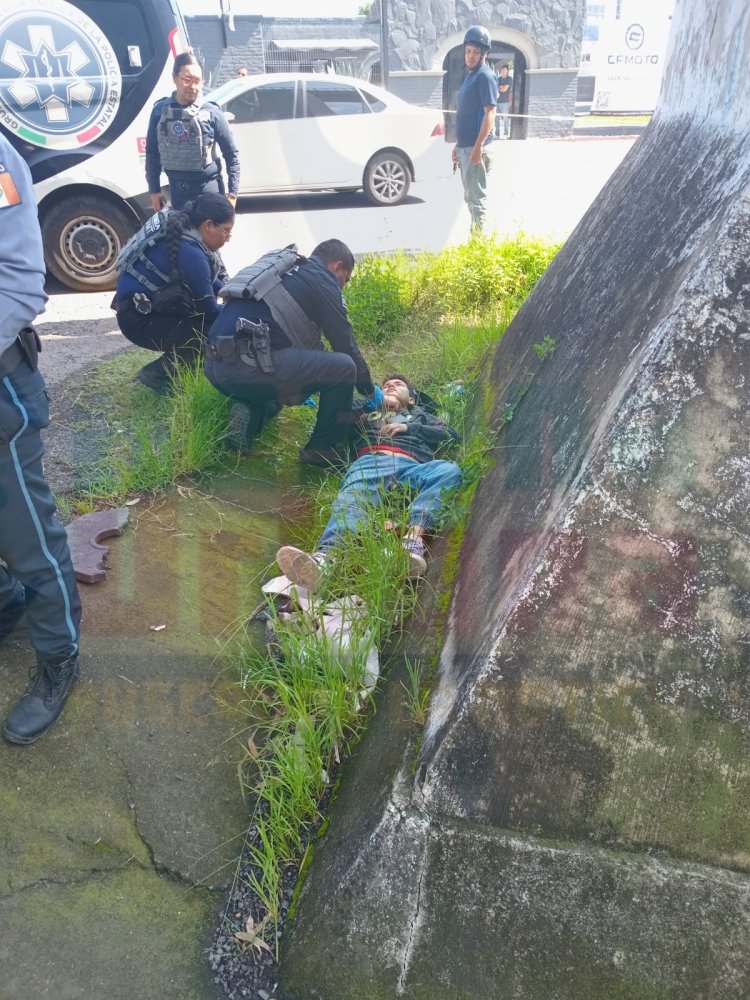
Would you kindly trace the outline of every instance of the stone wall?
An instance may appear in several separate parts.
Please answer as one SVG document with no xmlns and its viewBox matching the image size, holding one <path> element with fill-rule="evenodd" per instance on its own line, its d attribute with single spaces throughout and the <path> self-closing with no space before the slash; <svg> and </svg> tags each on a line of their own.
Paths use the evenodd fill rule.
<svg viewBox="0 0 750 1000">
<path fill-rule="evenodd" d="M 488 28 L 495 38 L 502 34 L 492 29 L 505 29 L 525 35 L 532 39 L 539 54 L 539 65 L 548 68 L 577 68 L 580 61 L 580 50 L 585 14 L 585 0 L 530 0 L 520 3 L 516 0 L 497 0 L 493 2 L 470 3 L 465 0 L 388 0 L 392 69 L 433 70 L 443 39 L 457 32 L 463 33 L 470 25 L 481 24 Z M 379 23 L 379 2 L 372 5 L 370 20 Z"/>
<path fill-rule="evenodd" d="M 226 49 L 224 31 L 220 18 L 207 15 L 186 18 L 189 41 L 201 60 L 205 78 L 210 81 L 211 86 L 216 86 L 236 76 L 239 68 L 244 66 L 250 73 L 264 73 L 265 66 L 262 17 L 235 17 L 235 30 L 231 31 L 226 27 Z"/>
<path fill-rule="evenodd" d="M 441 71 L 449 48 L 461 45 L 463 34 L 470 25 L 479 24 L 487 27 L 495 43 L 514 48 L 523 56 L 527 77 L 522 102 L 516 106 L 515 113 L 529 117 L 515 121 L 513 136 L 554 136 L 571 133 L 574 115 L 577 78 L 585 13 L 585 0 L 538 0 L 519 4 L 514 0 L 473 4 L 460 0 L 388 0 L 390 35 L 389 68 L 411 71 Z M 380 22 L 380 5 L 375 2 L 369 19 L 374 25 Z M 531 73 L 541 70 L 547 74 L 543 80 L 532 77 Z M 403 79 L 397 86 L 403 88 Z"/>
</svg>

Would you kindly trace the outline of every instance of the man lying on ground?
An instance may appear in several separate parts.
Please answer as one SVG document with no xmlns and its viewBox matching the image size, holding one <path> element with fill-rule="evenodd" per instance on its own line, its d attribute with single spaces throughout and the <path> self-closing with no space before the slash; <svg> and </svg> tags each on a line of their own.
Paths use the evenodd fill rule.
<svg viewBox="0 0 750 1000">
<path fill-rule="evenodd" d="M 356 460 L 349 466 L 332 508 L 332 514 L 314 553 L 310 554 L 291 546 L 280 547 L 276 557 L 278 565 L 290 581 L 311 590 L 319 589 L 324 568 L 344 532 L 356 530 L 365 519 L 369 508 L 382 506 L 387 491 L 396 484 L 409 488 L 413 496 L 409 509 L 409 526 L 401 542 L 409 555 L 411 577 L 421 576 L 426 570 L 424 535 L 433 529 L 442 507 L 445 492 L 457 486 L 461 480 L 461 471 L 456 463 L 433 458 L 439 446 L 459 439 L 456 431 L 416 404 L 416 390 L 402 375 L 391 375 L 382 383 L 383 401 L 381 409 L 373 412 L 361 411 L 355 422 Z"/>
</svg>

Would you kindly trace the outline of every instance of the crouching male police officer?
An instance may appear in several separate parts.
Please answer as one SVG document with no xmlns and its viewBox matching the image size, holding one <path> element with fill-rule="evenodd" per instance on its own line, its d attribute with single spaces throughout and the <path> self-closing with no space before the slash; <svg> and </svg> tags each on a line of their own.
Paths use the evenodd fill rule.
<svg viewBox="0 0 750 1000">
<path fill-rule="evenodd" d="M 37 655 L 37 668 L 23 696 L 6 721 L 3 734 L 10 743 L 30 744 L 43 735 L 59 716 L 78 677 L 78 646 L 81 609 L 65 531 L 55 517 L 55 503 L 43 474 L 40 430 L 48 425 L 48 403 L 44 381 L 36 366 L 39 342 L 35 331 L 29 325 L 45 305 L 43 250 L 31 180 L 26 164 L 4 137 L 0 136 L 0 556 L 6 565 L 0 565 L 0 642 L 7 638 L 26 611 L 32 644 Z"/>
<path fill-rule="evenodd" d="M 309 440 L 299 453 L 301 462 L 324 466 L 341 460 L 340 448 L 346 441 L 349 433 L 354 387 L 369 398 L 383 398 L 373 385 L 368 367 L 355 340 L 342 294 L 355 266 L 351 250 L 338 239 L 330 239 L 318 245 L 308 259 L 300 255 L 294 245 L 267 254 L 232 278 L 219 292 L 227 303 L 209 331 L 205 368 L 207 378 L 220 391 L 238 401 L 230 413 L 229 446 L 245 451 L 253 434 L 284 405 L 299 405 L 312 393 L 320 392 L 317 421 Z M 333 350 L 324 350 L 322 335 L 328 340 Z"/>
</svg>

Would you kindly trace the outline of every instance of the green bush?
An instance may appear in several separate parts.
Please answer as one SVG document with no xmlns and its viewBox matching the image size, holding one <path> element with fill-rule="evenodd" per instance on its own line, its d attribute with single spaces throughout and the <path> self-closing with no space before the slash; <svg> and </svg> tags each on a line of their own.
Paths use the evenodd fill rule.
<svg viewBox="0 0 750 1000">
<path fill-rule="evenodd" d="M 365 257 L 357 264 L 351 281 L 347 286 L 345 294 L 350 320 L 356 336 L 361 343 L 381 344 L 390 342 L 401 329 L 409 312 L 410 302 L 409 288 L 412 263 L 402 254 L 391 256 L 370 255 Z"/>
<path fill-rule="evenodd" d="M 438 309 L 440 314 L 455 318 L 470 317 L 500 309 L 517 308 L 532 288 L 557 251 L 557 247 L 539 240 L 530 240 L 522 236 L 515 240 L 499 242 L 492 238 L 477 236 L 465 244 L 448 248 L 435 255 L 421 255 L 418 259 L 414 302 L 417 309 Z"/>
<path fill-rule="evenodd" d="M 422 252 L 413 257 L 400 254 L 386 256 L 368 255 L 359 262 L 346 292 L 347 305 L 355 334 L 362 344 L 390 345 L 408 321 L 412 329 L 435 323 L 444 316 L 458 321 L 479 316 L 502 316 L 506 322 L 531 290 L 556 253 L 558 246 L 520 235 L 517 239 L 500 242 L 490 237 L 477 236 L 465 244 L 449 247 L 437 253 Z"/>
</svg>

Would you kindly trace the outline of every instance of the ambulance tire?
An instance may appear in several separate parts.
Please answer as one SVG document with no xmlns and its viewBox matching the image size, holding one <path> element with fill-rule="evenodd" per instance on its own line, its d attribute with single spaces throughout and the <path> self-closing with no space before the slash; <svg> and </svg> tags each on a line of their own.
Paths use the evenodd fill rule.
<svg viewBox="0 0 750 1000">
<path fill-rule="evenodd" d="M 115 288 L 118 275 L 114 266 L 119 251 L 139 227 L 135 216 L 115 200 L 91 194 L 70 194 L 54 204 L 42 214 L 41 225 L 46 265 L 50 273 L 68 288 L 77 291 L 101 291 Z"/>
</svg>

